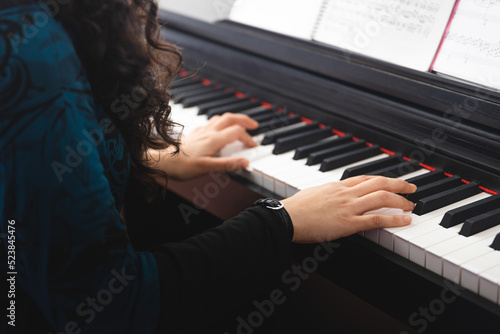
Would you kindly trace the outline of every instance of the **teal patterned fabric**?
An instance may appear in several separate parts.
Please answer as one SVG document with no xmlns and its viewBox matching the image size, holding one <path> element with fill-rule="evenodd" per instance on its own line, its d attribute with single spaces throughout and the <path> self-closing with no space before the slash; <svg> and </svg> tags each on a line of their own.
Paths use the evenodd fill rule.
<svg viewBox="0 0 500 334">
<path fill-rule="evenodd" d="M 16 287 L 31 298 L 54 332 L 82 329 L 82 333 L 153 333 L 158 323 L 160 308 L 158 270 L 152 254 L 135 252 L 130 244 L 120 212 L 129 172 L 129 159 L 123 138 L 107 116 L 95 102 L 83 67 L 69 35 L 51 15 L 51 10 L 37 1 L 30 5 L 7 7 L 4 1 L 0 8 L 0 225 L 2 258 L 6 257 L 8 220 L 15 220 L 16 252 Z"/>
</svg>

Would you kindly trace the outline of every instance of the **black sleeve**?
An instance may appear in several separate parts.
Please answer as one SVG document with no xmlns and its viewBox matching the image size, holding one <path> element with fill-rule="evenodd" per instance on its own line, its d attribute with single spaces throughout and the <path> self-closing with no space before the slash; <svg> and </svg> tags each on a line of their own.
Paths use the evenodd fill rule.
<svg viewBox="0 0 500 334">
<path fill-rule="evenodd" d="M 154 248 L 153 253 L 158 264 L 161 288 L 161 319 L 158 330 L 163 333 L 172 331 L 181 326 L 199 323 L 207 324 L 212 320 L 231 311 L 236 307 L 251 300 L 260 292 L 276 283 L 286 268 L 291 265 L 291 244 L 288 225 L 290 222 L 271 211 L 261 207 L 252 207 L 219 226 L 179 243 L 168 243 Z"/>
</svg>

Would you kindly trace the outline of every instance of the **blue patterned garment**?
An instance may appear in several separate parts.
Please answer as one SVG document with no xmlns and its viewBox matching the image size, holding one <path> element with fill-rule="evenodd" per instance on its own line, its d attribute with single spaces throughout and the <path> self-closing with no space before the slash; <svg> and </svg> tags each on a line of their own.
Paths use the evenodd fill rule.
<svg viewBox="0 0 500 334">
<path fill-rule="evenodd" d="M 37 4 L 0 9 L 0 214 L 1 252 L 7 251 L 8 220 L 15 220 L 16 254 L 16 287 L 31 298 L 54 332 L 89 333 L 153 333 L 158 323 L 160 304 L 157 266 L 152 254 L 135 252 L 130 244 L 120 212 L 129 170 L 129 160 L 122 137 L 103 111 L 94 102 L 86 75 L 70 38 L 61 25 L 49 15 L 50 10 Z M 0 332 L 6 321 L 3 311 Z"/>
</svg>

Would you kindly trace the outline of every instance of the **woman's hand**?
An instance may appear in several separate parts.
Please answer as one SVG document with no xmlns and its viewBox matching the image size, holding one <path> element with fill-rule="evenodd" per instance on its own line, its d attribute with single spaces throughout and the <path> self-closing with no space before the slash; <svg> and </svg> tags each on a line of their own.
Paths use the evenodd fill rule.
<svg viewBox="0 0 500 334">
<path fill-rule="evenodd" d="M 370 214 L 364 215 L 364 213 L 382 208 L 398 208 L 408 212 L 414 209 L 414 204 L 396 193 L 412 193 L 416 190 L 416 186 L 403 180 L 376 176 L 358 176 L 338 182 L 330 183 L 301 191 L 293 196 L 282 201 L 291 218 L 294 228 L 293 242 L 319 242 L 341 238 L 365 230 L 408 225 L 411 221 L 411 217 L 407 215 L 390 215 Z"/>
<path fill-rule="evenodd" d="M 248 147 L 254 147 L 257 145 L 246 131 L 248 129 L 256 129 L 259 124 L 246 115 L 227 113 L 221 116 L 213 116 L 206 125 L 196 129 L 188 136 L 182 139 L 180 154 L 172 156 L 172 148 L 161 151 L 150 151 L 149 153 L 152 161 L 155 161 L 155 168 L 166 171 L 170 178 L 178 180 L 187 180 L 210 172 L 225 171 L 234 171 L 248 166 L 249 162 L 247 159 L 235 157 L 214 157 L 215 154 L 228 144 L 236 140 L 240 141 Z"/>
</svg>

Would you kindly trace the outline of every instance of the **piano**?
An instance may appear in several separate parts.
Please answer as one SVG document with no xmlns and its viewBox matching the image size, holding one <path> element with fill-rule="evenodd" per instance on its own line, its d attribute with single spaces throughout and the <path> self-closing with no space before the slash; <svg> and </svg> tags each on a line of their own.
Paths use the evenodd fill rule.
<svg viewBox="0 0 500 334">
<path fill-rule="evenodd" d="M 161 32 L 166 41 L 179 45 L 184 55 L 184 68 L 172 85 L 172 118 L 185 126 L 184 135 L 207 122 L 210 117 L 228 112 L 244 113 L 259 121 L 259 129 L 250 132 L 261 145 L 247 150 L 240 142 L 229 145 L 219 154 L 245 156 L 251 161 L 249 168 L 231 176 L 240 189 L 247 188 L 257 195 L 284 198 L 302 189 L 360 174 L 375 174 L 402 178 L 418 184 L 419 190 L 408 197 L 417 203 L 411 225 L 407 227 L 368 231 L 345 239 L 335 260 L 320 267 L 317 273 L 403 323 L 414 332 L 498 333 L 500 329 L 500 174 L 500 92 L 429 73 L 419 72 L 317 43 L 293 38 L 223 20 L 211 24 L 162 10 L 160 14 L 165 27 Z M 296 245 L 297 254 L 309 254 L 315 245 Z M 255 198 L 250 198 L 242 206 L 248 206 Z"/>
</svg>

